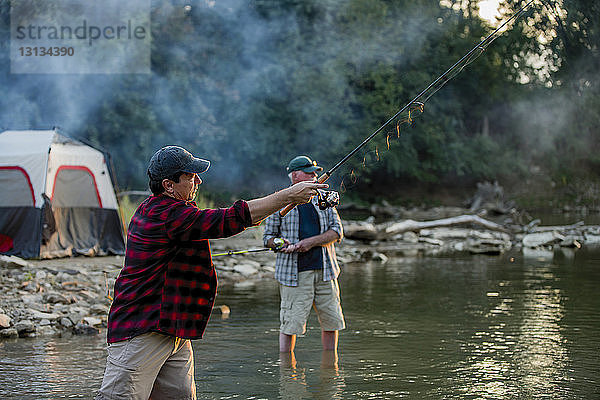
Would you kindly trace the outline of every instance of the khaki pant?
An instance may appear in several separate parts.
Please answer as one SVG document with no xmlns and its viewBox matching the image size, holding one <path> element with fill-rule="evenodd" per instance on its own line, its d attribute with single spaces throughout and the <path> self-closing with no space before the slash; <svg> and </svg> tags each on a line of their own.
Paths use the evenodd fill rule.
<svg viewBox="0 0 600 400">
<path fill-rule="evenodd" d="M 323 281 L 323 270 L 302 271 L 298 275 L 298 287 L 280 285 L 281 304 L 280 313 L 280 332 L 287 335 L 300 335 L 306 332 L 306 324 L 311 308 L 315 308 L 321 327 L 322 331 L 333 331 L 345 329 L 345 322 L 341 307 L 339 288 L 337 280 Z"/>
<path fill-rule="evenodd" d="M 194 373 L 193 353 L 190 340 L 150 332 L 125 341 L 109 344 L 106 368 L 101 388 L 95 400 L 136 400 L 159 399 L 196 400 L 196 392 Z"/>
</svg>

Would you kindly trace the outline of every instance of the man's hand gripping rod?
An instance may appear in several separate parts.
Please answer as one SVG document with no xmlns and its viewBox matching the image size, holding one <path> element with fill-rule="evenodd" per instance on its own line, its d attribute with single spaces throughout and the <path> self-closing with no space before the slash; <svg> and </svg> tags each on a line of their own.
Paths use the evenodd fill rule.
<svg viewBox="0 0 600 400">
<path fill-rule="evenodd" d="M 280 213 L 280 216 L 284 216 L 292 210 L 298 204 L 290 204 L 278 212 Z M 330 177 L 331 173 L 335 167 L 334 168 L 326 172 L 320 176 L 317 180 L 318 183 L 323 183 Z M 339 162 L 338 165 L 340 164 Z"/>
</svg>

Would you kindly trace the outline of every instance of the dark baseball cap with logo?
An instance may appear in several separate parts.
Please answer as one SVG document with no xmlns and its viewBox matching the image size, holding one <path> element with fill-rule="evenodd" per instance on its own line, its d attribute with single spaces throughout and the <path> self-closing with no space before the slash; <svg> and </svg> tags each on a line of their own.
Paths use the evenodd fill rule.
<svg viewBox="0 0 600 400">
<path fill-rule="evenodd" d="M 311 160 L 309 157 L 302 155 L 303 156 L 298 156 L 291 160 L 286 169 L 290 173 L 296 171 L 302 170 L 304 172 L 309 173 L 317 171 L 322 171 L 323 169 L 322 167 L 318 166 L 316 161 Z"/>
<path fill-rule="evenodd" d="M 206 172 L 210 165 L 210 161 L 195 157 L 188 151 L 179 146 L 166 146 L 157 151 L 152 157 L 148 166 L 148 174 L 151 180 L 161 180 L 169 177 L 179 172 L 194 173 L 198 174 Z"/>
</svg>

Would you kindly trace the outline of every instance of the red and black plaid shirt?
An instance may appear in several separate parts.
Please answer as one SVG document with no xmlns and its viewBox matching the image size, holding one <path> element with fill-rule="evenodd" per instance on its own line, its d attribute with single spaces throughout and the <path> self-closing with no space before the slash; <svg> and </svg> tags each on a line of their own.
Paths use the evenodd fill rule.
<svg viewBox="0 0 600 400">
<path fill-rule="evenodd" d="M 112 343 L 128 339 L 150 331 L 154 331 L 182 338 L 193 339 L 201 338 L 209 318 L 216 294 L 217 280 L 211 257 L 208 239 L 227 237 L 240 232 L 252 224 L 247 202 L 239 200 L 229 209 L 200 209 L 193 203 L 178 200 L 165 196 L 151 196 L 139 206 L 131 220 L 128 232 L 125 265 L 115 283 L 114 298 L 109 314 L 107 341 Z"/>
</svg>

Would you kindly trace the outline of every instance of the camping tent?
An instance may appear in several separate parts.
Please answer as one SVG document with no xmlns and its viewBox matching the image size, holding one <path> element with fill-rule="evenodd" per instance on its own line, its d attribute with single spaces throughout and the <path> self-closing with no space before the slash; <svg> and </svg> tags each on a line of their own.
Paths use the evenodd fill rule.
<svg viewBox="0 0 600 400">
<path fill-rule="evenodd" d="M 87 145 L 64 136 L 53 130 L 43 131 L 5 131 L 0 134 L 0 253 L 29 258 L 49 258 L 80 254 L 91 255 L 124 254 L 123 230 L 119 217 L 117 202 L 107 163 L 103 153 Z"/>
</svg>

